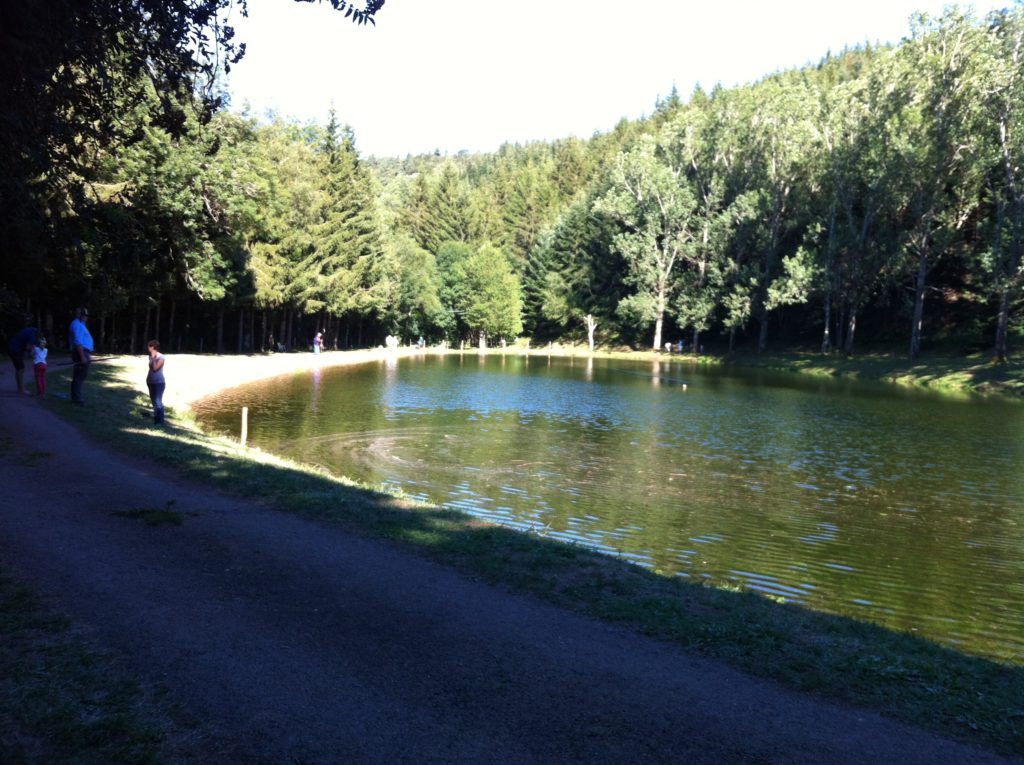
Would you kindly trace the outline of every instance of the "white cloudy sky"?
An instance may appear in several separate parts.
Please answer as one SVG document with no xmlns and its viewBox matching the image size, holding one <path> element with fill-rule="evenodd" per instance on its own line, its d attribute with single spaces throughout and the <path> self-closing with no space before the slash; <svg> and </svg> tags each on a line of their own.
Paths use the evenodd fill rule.
<svg viewBox="0 0 1024 765">
<path fill-rule="evenodd" d="M 387 0 L 374 26 L 355 26 L 328 6 L 282 0 L 249 0 L 249 18 L 231 17 L 239 38 L 247 43 L 248 53 L 228 78 L 234 109 L 248 103 L 258 115 L 270 109 L 300 121 L 323 121 L 332 101 L 341 120 L 353 126 L 361 153 L 402 156 L 408 153 L 496 150 L 501 143 L 580 136 L 610 129 L 622 117 L 635 118 L 652 111 L 656 98 L 667 95 L 674 83 L 685 98 L 698 82 L 706 87 L 749 82 L 777 70 L 819 61 L 827 52 L 866 42 L 898 41 L 909 33 L 909 17 L 914 11 L 941 12 L 943 0 L 735 0 L 728 2 L 677 0 L 551 0 L 542 3 L 489 0 Z M 978 14 L 1009 3 L 978 0 L 972 6 Z"/>
</svg>

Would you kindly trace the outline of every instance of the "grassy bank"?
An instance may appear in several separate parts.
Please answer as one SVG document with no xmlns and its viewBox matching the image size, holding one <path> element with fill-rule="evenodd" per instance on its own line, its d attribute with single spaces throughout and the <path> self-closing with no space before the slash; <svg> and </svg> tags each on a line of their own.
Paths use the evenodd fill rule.
<svg viewBox="0 0 1024 765">
<path fill-rule="evenodd" d="M 0 762 L 10 765 L 26 763 L 146 763 L 158 761 L 169 743 L 179 737 L 160 693 L 139 683 L 115 656 L 106 651 L 38 599 L 35 594 L 0 570 Z"/>
<path fill-rule="evenodd" d="M 950 392 L 962 392 L 974 394 L 996 394 L 1011 397 L 1024 397 L 1024 360 L 1016 358 L 1003 363 L 993 363 L 989 354 L 959 355 L 927 354 L 916 360 L 890 354 L 867 355 L 850 357 L 834 354 L 789 353 L 785 354 L 735 354 L 721 357 L 721 363 L 738 366 L 769 369 L 816 375 L 880 381 Z"/>
<path fill-rule="evenodd" d="M 717 589 L 667 578 L 589 550 L 479 522 L 459 513 L 415 503 L 337 479 L 317 469 L 296 464 L 201 433 L 173 410 L 171 429 L 158 429 L 148 423 L 148 403 L 141 392 L 140 359 L 129 359 L 97 365 L 88 384 L 90 405 L 81 409 L 57 398 L 46 403 L 51 409 L 114 448 L 216 488 L 364 535 L 386 539 L 473 576 L 598 618 L 622 624 L 795 688 L 862 706 L 949 736 L 1011 752 L 1024 752 L 1024 667 L 1003 665 L 950 650 L 918 638 L 849 619 L 825 615 L 749 593 Z M 231 371 L 232 358 L 204 360 L 208 374 L 220 363 L 220 379 L 238 379 Z M 174 379 L 183 380 L 190 374 L 187 358 L 172 358 Z M 50 385 L 61 391 L 65 381 L 54 377 Z"/>
<path fill-rule="evenodd" d="M 913 361 L 900 354 L 869 354 L 849 357 L 839 353 L 760 353 L 748 352 L 725 354 L 668 354 L 651 351 L 631 351 L 620 349 L 598 349 L 591 355 L 585 346 L 554 344 L 548 347 L 527 350 L 515 348 L 487 351 L 492 354 L 509 353 L 526 353 L 537 356 L 549 355 L 631 360 L 638 361 L 673 360 L 687 363 L 731 366 L 883 382 L 931 389 L 939 391 L 1024 398 L 1024 359 L 1018 356 L 1004 363 L 994 363 L 990 353 L 960 354 L 929 353 Z M 475 349 L 463 353 L 478 353 Z"/>
</svg>

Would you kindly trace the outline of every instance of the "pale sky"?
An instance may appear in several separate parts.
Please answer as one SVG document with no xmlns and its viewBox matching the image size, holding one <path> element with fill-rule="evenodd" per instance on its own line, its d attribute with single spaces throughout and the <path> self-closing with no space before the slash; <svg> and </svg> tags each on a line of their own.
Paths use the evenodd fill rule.
<svg viewBox="0 0 1024 765">
<path fill-rule="evenodd" d="M 547 3 L 488 0 L 387 0 L 374 26 L 356 26 L 326 4 L 297 3 L 292 0 L 249 0 L 249 18 L 231 17 L 238 39 L 247 43 L 247 54 L 228 79 L 234 110 L 248 103 L 258 116 L 271 109 L 290 119 L 324 123 L 332 101 L 341 122 L 352 125 L 362 155 L 395 156 L 430 152 L 495 151 L 502 143 L 589 136 L 610 130 L 622 117 L 633 119 L 652 112 L 657 98 L 667 96 L 674 83 L 685 100 L 696 84 L 729 86 L 754 81 L 772 72 L 819 61 L 827 53 L 866 42 L 897 42 L 909 34 L 909 16 L 919 10 L 938 15 L 946 3 L 936 0 L 740 0 L 729 2 L 670 0 L 551 0 Z M 980 1 L 968 5 L 979 14 L 1010 3 Z"/>
</svg>

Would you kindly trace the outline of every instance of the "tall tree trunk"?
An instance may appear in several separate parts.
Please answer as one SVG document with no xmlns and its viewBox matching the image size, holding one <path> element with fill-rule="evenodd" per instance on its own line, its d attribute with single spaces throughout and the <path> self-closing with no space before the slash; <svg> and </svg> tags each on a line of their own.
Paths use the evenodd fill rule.
<svg viewBox="0 0 1024 765">
<path fill-rule="evenodd" d="M 764 352 L 767 348 L 768 326 L 768 312 L 764 309 L 761 314 L 757 349 L 758 353 Z"/>
<path fill-rule="evenodd" d="M 244 326 L 245 308 L 239 308 L 237 332 L 237 348 L 236 353 L 240 356 L 243 352 Z"/>
<path fill-rule="evenodd" d="M 588 337 L 588 345 L 590 353 L 593 353 L 595 345 L 594 336 L 597 324 L 596 320 L 592 314 L 587 314 L 585 319 Z"/>
<path fill-rule="evenodd" d="M 855 336 L 857 313 L 857 306 L 851 304 L 847 314 L 847 318 L 845 336 L 844 350 L 847 355 L 852 356 Z"/>
<path fill-rule="evenodd" d="M 128 352 L 131 354 L 135 354 L 137 330 L 137 300 L 133 297 L 132 301 L 130 335 Z"/>
<path fill-rule="evenodd" d="M 1007 341 L 1008 333 L 1009 305 L 1010 307 L 1009 290 L 1005 285 L 1000 291 L 999 300 L 999 305 L 996 328 L 994 355 L 997 362 L 1001 363 L 1006 362 L 1008 353 Z"/>
<path fill-rule="evenodd" d="M 830 352 L 831 348 L 831 338 L 830 334 L 832 301 L 830 294 L 826 294 L 824 302 L 824 331 L 821 346 L 821 353 L 826 354 Z"/>
<path fill-rule="evenodd" d="M 923 242 L 919 250 L 918 257 L 918 268 L 915 283 L 915 297 L 912 321 L 912 330 L 909 351 L 909 359 L 916 359 L 919 354 L 923 319 L 923 313 L 928 265 L 928 249 L 927 242 Z"/>
<path fill-rule="evenodd" d="M 217 315 L 216 353 L 219 355 L 223 355 L 224 351 L 224 327 L 225 311 L 223 307 L 219 307 Z"/>
<path fill-rule="evenodd" d="M 155 308 L 155 318 L 154 323 L 153 338 L 160 340 L 161 309 L 161 305 L 162 301 L 158 298 Z"/>
<path fill-rule="evenodd" d="M 255 307 L 251 307 L 248 312 L 249 323 L 248 326 L 248 342 L 245 349 L 250 353 L 254 352 L 256 347 L 255 336 L 255 319 L 256 311 Z"/>
<path fill-rule="evenodd" d="M 821 353 L 826 354 L 830 352 L 832 346 L 830 333 L 831 329 L 832 295 L 835 232 L 837 208 L 837 198 L 833 195 L 830 211 L 830 217 L 826 250 L 825 278 L 827 286 L 824 301 L 824 330 L 821 347 Z"/>
<path fill-rule="evenodd" d="M 172 348 L 173 346 L 175 317 L 176 311 L 176 300 L 172 297 L 170 301 L 170 309 L 168 321 L 168 330 L 167 334 L 168 348 Z"/>
<path fill-rule="evenodd" d="M 661 343 L 664 319 L 666 296 L 664 287 L 660 287 L 657 295 L 656 312 L 655 328 L 653 345 L 656 352 L 662 350 L 662 343 Z"/>
<path fill-rule="evenodd" d="M 146 345 L 151 338 L 150 333 L 150 326 L 151 310 L 147 301 L 147 306 L 145 312 L 144 322 L 142 334 L 142 341 L 143 347 L 139 352 L 145 352 Z"/>
<path fill-rule="evenodd" d="M 287 311 L 282 308 L 279 331 L 275 346 L 272 350 L 278 350 L 277 345 L 283 344 L 286 340 L 287 334 L 286 335 L 287 325 Z"/>
<path fill-rule="evenodd" d="M 260 338 L 261 336 L 259 347 L 261 353 L 266 352 L 266 343 L 268 338 L 267 334 L 268 312 L 265 308 L 262 312 L 261 321 L 261 331 Z"/>
<path fill-rule="evenodd" d="M 189 340 L 189 336 L 191 328 L 192 311 L 193 305 L 192 301 L 188 295 L 186 295 L 185 300 L 186 315 L 185 318 L 185 329 L 179 339 L 179 346 L 178 351 L 180 351 L 183 344 L 187 347 Z M 200 345 L 200 353 L 201 351 L 201 343 Z"/>
<path fill-rule="evenodd" d="M 695 325 L 693 332 L 693 338 L 692 342 L 691 353 L 696 354 L 700 354 L 700 346 L 699 342 L 700 338 L 700 331 Z"/>
<path fill-rule="evenodd" d="M 845 339 L 846 335 L 846 316 L 847 306 L 845 302 L 843 302 L 836 320 L 836 347 L 840 348 L 844 348 L 846 343 Z"/>
</svg>

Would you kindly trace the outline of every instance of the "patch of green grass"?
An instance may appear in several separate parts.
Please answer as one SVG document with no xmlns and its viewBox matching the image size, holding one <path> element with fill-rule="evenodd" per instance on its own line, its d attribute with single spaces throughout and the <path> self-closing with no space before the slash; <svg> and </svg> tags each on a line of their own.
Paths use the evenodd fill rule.
<svg viewBox="0 0 1024 765">
<path fill-rule="evenodd" d="M 364 488 L 314 467 L 299 465 L 177 423 L 168 430 L 141 427 L 135 418 L 115 414 L 127 411 L 143 397 L 113 364 L 107 364 L 89 381 L 95 395 L 87 408 L 47 403 L 98 440 L 215 488 L 363 535 L 390 540 L 475 578 L 532 595 L 565 608 L 618 623 L 795 688 L 858 705 L 940 733 L 1009 752 L 1024 752 L 1024 668 L 967 655 L 916 637 L 852 619 L 822 614 L 791 604 L 778 603 L 752 593 L 720 589 L 671 578 L 583 548 L 484 523 L 463 514 Z M 862 360 L 859 367 L 842 367 L 843 360 L 788 356 L 765 359 L 765 366 L 784 363 L 801 371 L 828 374 L 857 373 L 877 380 L 894 371 L 892 360 Z M 913 372 L 920 380 L 927 365 Z"/>
<path fill-rule="evenodd" d="M 74 631 L 70 622 L 46 608 L 26 587 L 0 573 L 0 761 L 8 765 L 23 763 L 158 763 L 167 728 L 160 701 L 136 682 L 117 659 Z"/>
<path fill-rule="evenodd" d="M 17 457 L 17 461 L 21 466 L 33 467 L 37 466 L 44 460 L 52 456 L 52 453 L 44 451 L 32 451 Z"/>
<path fill-rule="evenodd" d="M 959 355 L 951 354 L 926 354 L 915 360 L 893 354 L 872 354 L 848 357 L 841 354 L 790 353 L 782 354 L 764 354 L 745 353 L 729 355 L 721 358 L 722 363 L 749 368 L 758 368 L 807 374 L 879 381 L 928 388 L 940 391 L 976 394 L 997 394 L 1012 397 L 1024 397 L 1024 360 L 1016 357 L 1000 364 L 984 354 Z"/>
<path fill-rule="evenodd" d="M 147 526 L 159 526 L 164 525 L 181 526 L 185 519 L 185 513 L 173 510 L 174 500 L 170 500 L 164 508 L 135 508 L 127 510 L 113 512 L 112 516 L 143 520 Z"/>
</svg>

